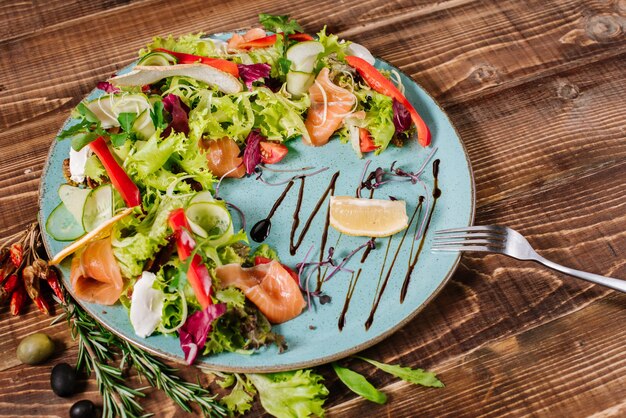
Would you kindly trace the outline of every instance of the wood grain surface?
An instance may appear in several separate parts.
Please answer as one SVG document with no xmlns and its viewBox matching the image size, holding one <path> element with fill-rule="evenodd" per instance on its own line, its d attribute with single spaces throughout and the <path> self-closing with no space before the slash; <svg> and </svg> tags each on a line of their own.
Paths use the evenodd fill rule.
<svg viewBox="0 0 626 418">
<path fill-rule="evenodd" d="M 155 35 L 226 31 L 256 24 L 258 12 L 291 14 L 311 33 L 327 24 L 330 31 L 367 46 L 372 52 L 401 68 L 427 89 L 445 108 L 467 146 L 475 173 L 477 196 L 476 224 L 504 224 L 521 231 L 544 256 L 575 268 L 626 279 L 626 0 L 497 1 L 475 0 L 254 1 L 55 1 L 0 1 L 0 237 L 22 229 L 36 217 L 38 184 L 50 142 L 72 108 L 99 82 L 134 59 L 137 50 Z M 389 395 L 388 405 L 378 406 L 356 397 L 338 382 L 328 367 L 319 368 L 330 390 L 327 416 L 452 417 L 503 416 L 626 417 L 626 331 L 626 296 L 533 265 L 495 255 L 465 255 L 457 272 L 437 298 L 406 327 L 365 353 L 370 358 L 437 371 L 447 387 L 437 390 L 410 386 L 361 363 L 346 361 Z M 54 326 L 31 307 L 26 315 L 11 318 L 6 307 L 0 307 L 0 417 L 66 417 L 70 404 L 81 398 L 99 399 L 93 380 L 87 382 L 85 392 L 70 399 L 57 398 L 49 389 L 49 371 L 55 363 L 75 360 L 76 349 L 63 322 Z M 42 329 L 58 341 L 59 350 L 48 364 L 36 367 L 20 365 L 14 353 L 20 338 Z M 142 403 L 159 417 L 186 416 L 171 401 L 155 390 Z M 190 367 L 181 372 L 193 380 L 199 373 Z M 257 404 L 250 416 L 263 416 Z"/>
</svg>

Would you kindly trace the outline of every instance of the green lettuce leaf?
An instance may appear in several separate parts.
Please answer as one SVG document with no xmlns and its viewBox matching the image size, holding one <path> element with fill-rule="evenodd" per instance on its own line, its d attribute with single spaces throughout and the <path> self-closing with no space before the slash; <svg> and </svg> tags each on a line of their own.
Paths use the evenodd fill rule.
<svg viewBox="0 0 626 418">
<path fill-rule="evenodd" d="M 237 288 L 231 286 L 226 288 L 217 290 L 215 293 L 215 297 L 219 302 L 226 303 L 229 308 L 244 308 L 245 302 L 245 296 L 242 291 Z"/>
<path fill-rule="evenodd" d="M 176 150 L 184 150 L 185 135 L 181 133 L 176 133 L 172 132 L 168 138 L 161 140 L 160 136 L 162 131 L 156 130 L 149 140 L 141 145 L 136 152 L 128 157 L 125 162 L 126 168 L 135 171 L 137 178 L 142 179 L 155 172 L 162 167 Z"/>
<path fill-rule="evenodd" d="M 242 144 L 253 127 L 255 118 L 250 101 L 250 93 L 246 92 L 218 97 L 214 91 L 208 90 L 202 90 L 197 93 L 198 102 L 195 108 L 191 110 L 189 116 L 190 138 L 196 142 L 203 137 L 211 139 L 219 139 L 225 137 L 229 137 Z"/>
<path fill-rule="evenodd" d="M 285 141 L 307 133 L 305 125 L 300 113 L 291 101 L 279 95 L 264 87 L 260 87 L 255 90 L 257 93 L 256 99 L 252 105 L 255 113 L 254 127 L 260 129 L 262 134 L 270 140 L 279 141 Z"/>
<path fill-rule="evenodd" d="M 276 417 L 307 417 L 313 415 L 323 418 L 324 412 L 323 405 L 328 394 L 328 389 L 320 382 L 323 380 L 322 376 L 316 374 L 311 370 L 298 370 L 298 371 L 264 374 L 248 374 L 247 376 L 258 392 L 261 403 L 266 412 Z"/>
<path fill-rule="evenodd" d="M 214 354 L 226 351 L 243 353 L 244 354 L 252 354 L 250 350 L 259 348 L 271 344 L 276 344 L 281 352 L 286 348 L 284 337 L 271 331 L 271 325 L 265 316 L 253 305 L 249 303 L 245 303 L 243 307 L 239 307 L 233 306 L 213 324 L 213 328 L 206 343 L 204 353 L 207 354 Z M 233 297 L 235 293 L 231 293 L 227 295 Z M 221 297 L 226 297 L 226 294 L 222 294 Z"/>
<path fill-rule="evenodd" d="M 228 387 L 235 383 L 235 385 L 228 395 L 222 397 L 221 401 L 228 409 L 231 413 L 240 414 L 244 414 L 251 409 L 256 391 L 254 387 L 245 376 L 243 376 L 237 373 L 231 375 L 227 375 L 228 378 L 222 383 L 217 383 L 224 388 Z"/>
<path fill-rule="evenodd" d="M 149 44 L 146 49 L 142 49 L 139 53 L 140 57 L 158 48 L 166 49 L 171 51 L 197 55 L 204 56 L 217 56 L 219 54 L 213 43 L 209 40 L 204 40 L 200 38 L 205 34 L 201 33 L 200 33 L 181 36 L 176 39 L 171 35 L 165 38 L 163 37 L 154 37 L 152 43 Z"/>
<path fill-rule="evenodd" d="M 380 369 L 409 383 L 430 387 L 444 387 L 444 384 L 437 378 L 435 373 L 426 371 L 418 368 L 414 369 L 407 367 L 402 367 L 399 365 L 392 365 L 379 362 L 364 357 L 356 356 L 358 358 L 371 364 Z"/>
<path fill-rule="evenodd" d="M 184 206 L 187 198 L 174 197 L 170 198 L 166 197 L 161 200 L 152 204 L 148 210 L 148 214 L 142 219 L 137 216 L 128 216 L 116 223 L 112 234 L 113 252 L 119 264 L 123 276 L 129 278 L 138 277 L 142 272 L 146 261 L 154 257 L 161 247 L 167 243 L 166 239 L 169 233 L 169 227 L 167 223 L 169 213 L 174 209 Z"/>
<path fill-rule="evenodd" d="M 251 256 L 250 259 L 251 262 L 254 262 L 254 258 L 258 256 L 267 258 L 273 260 L 280 261 L 279 257 L 276 251 L 271 247 L 267 244 L 260 244 L 255 250 Z"/>
<path fill-rule="evenodd" d="M 393 102 L 391 98 L 374 91 L 369 91 L 367 95 L 366 112 L 365 127 L 369 132 L 375 144 L 379 147 L 375 153 L 379 154 L 387 148 L 395 132 L 395 127 L 393 123 Z"/>
</svg>

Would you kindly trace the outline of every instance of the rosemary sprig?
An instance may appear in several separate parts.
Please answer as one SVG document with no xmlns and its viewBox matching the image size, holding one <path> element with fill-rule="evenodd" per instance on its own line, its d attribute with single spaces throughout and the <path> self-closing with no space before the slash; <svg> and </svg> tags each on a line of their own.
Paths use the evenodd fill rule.
<svg viewBox="0 0 626 418">
<path fill-rule="evenodd" d="M 86 312 L 67 297 L 67 304 L 60 303 L 64 310 L 64 316 L 68 321 L 74 338 L 78 339 L 79 346 L 77 370 L 85 370 L 89 375 L 93 371 L 103 400 L 103 417 L 112 417 L 133 418 L 149 416 L 152 414 L 143 414 L 143 409 L 137 399 L 145 396 L 144 388 L 134 389 L 124 385 L 124 371 L 132 368 L 152 386 L 161 390 L 186 412 L 192 412 L 191 404 L 196 403 L 204 415 L 210 418 L 227 416 L 227 409 L 218 402 L 209 390 L 196 383 L 186 382 L 177 375 L 175 370 L 139 348 L 113 334 L 98 323 Z M 116 353 L 122 357 L 118 368 L 111 365 L 115 360 Z"/>
<path fill-rule="evenodd" d="M 88 375 L 95 374 L 98 389 L 102 396 L 103 401 L 102 416 L 106 417 L 137 418 L 151 415 L 143 414 L 143 409 L 136 398 L 145 396 L 142 389 L 134 389 L 125 385 L 122 368 L 117 368 L 109 364 L 114 361 L 115 349 L 118 345 L 118 338 L 98 324 L 84 311 L 72 302 L 66 304 L 62 304 L 73 338 L 78 339 L 78 355 L 76 369 L 86 371 Z"/>
</svg>

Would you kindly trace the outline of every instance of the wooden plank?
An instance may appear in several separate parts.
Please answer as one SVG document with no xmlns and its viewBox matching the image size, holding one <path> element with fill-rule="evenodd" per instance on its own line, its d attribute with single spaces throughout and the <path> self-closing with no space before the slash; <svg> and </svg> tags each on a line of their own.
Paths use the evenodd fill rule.
<svg viewBox="0 0 626 418">
<path fill-rule="evenodd" d="M 413 386 L 396 380 L 383 390 L 390 396 L 389 406 L 379 406 L 360 399 L 340 400 L 328 410 L 328 416 L 384 416 L 393 411 L 392 416 L 454 417 L 547 416 L 587 417 L 592 416 L 623 416 L 626 412 L 626 356 L 622 355 L 626 339 L 626 331 L 622 325 L 626 318 L 626 295 L 615 296 L 596 303 L 577 313 L 517 335 L 488 343 L 474 350 L 433 367 L 447 386 L 443 389 L 430 389 Z M 330 386 L 331 393 L 341 393 L 341 383 L 336 381 Z M 414 367 L 424 365 L 424 360 L 417 360 L 407 363 Z M 354 365 L 360 370 L 371 370 L 371 366 Z M 377 371 L 371 379 L 377 381 L 382 373 Z M 594 401 L 585 402 L 585 398 Z"/>
<path fill-rule="evenodd" d="M 23 1 L 3 2 L 0 6 L 0 41 L 12 39 L 32 34 L 54 25 L 71 23 L 79 18 L 96 14 L 132 3 L 139 3 L 139 1 L 123 0 L 110 0 L 105 2 L 85 1 L 48 0 L 44 1 Z"/>
</svg>

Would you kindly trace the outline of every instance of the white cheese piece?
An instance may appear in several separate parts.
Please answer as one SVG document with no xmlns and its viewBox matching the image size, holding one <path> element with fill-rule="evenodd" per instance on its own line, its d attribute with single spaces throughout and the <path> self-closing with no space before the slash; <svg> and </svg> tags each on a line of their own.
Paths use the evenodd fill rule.
<svg viewBox="0 0 626 418">
<path fill-rule="evenodd" d="M 141 277 L 135 284 L 133 289 L 130 312 L 130 319 L 137 336 L 144 338 L 152 334 L 159 324 L 161 320 L 162 311 L 164 299 L 164 295 L 162 291 L 152 288 L 153 284 L 156 279 L 155 274 L 148 272 L 143 272 Z"/>
<path fill-rule="evenodd" d="M 375 59 L 374 57 L 367 48 L 359 44 L 355 43 L 352 43 L 348 46 L 346 51 L 347 55 L 355 56 L 364 60 L 373 66 L 375 63 Z"/>
<path fill-rule="evenodd" d="M 85 146 L 80 151 L 76 151 L 72 148 L 70 148 L 69 160 L 70 176 L 71 180 L 77 183 L 82 183 L 85 179 L 85 166 L 88 158 L 91 154 L 90 146 Z"/>
</svg>

